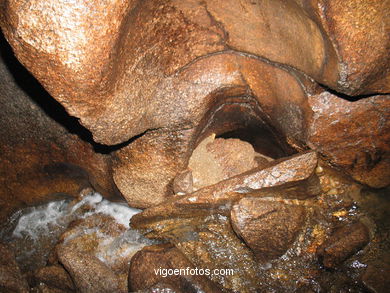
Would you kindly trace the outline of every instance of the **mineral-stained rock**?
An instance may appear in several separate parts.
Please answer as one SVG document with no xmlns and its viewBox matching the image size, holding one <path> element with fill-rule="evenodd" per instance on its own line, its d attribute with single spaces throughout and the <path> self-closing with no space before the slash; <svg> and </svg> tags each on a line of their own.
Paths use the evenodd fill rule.
<svg viewBox="0 0 390 293">
<path fill-rule="evenodd" d="M 149 289 L 137 291 L 137 293 L 157 293 L 155 292 L 164 293 L 173 293 L 177 292 L 177 289 L 171 285 L 167 284 L 168 283 L 160 282 L 162 283 L 158 283 L 150 287 Z"/>
<path fill-rule="evenodd" d="M 207 214 L 219 212 L 223 213 L 229 210 L 229 206 L 234 202 L 245 196 L 251 192 L 255 193 L 263 188 L 288 184 L 293 190 L 293 197 L 299 199 L 303 199 L 317 195 L 321 192 L 318 181 L 314 173 L 317 163 L 317 154 L 313 152 L 305 153 L 282 159 L 273 161 L 268 168 L 258 170 L 256 169 L 223 181 L 211 186 L 204 188 L 180 198 L 173 198 L 155 207 L 147 209 L 133 217 L 131 225 L 136 228 L 142 228 L 150 222 L 177 216 L 184 217 L 190 217 L 196 214 Z M 278 194 L 283 194 L 283 191 Z"/>
<path fill-rule="evenodd" d="M 103 293 L 110 292 L 121 292 L 119 289 L 119 281 L 117 277 L 110 269 L 110 268 L 93 255 L 76 251 L 65 248 L 58 252 L 59 259 L 69 273 L 76 287 L 78 292 L 99 292 Z"/>
<path fill-rule="evenodd" d="M 355 102 L 351 102 L 337 97 L 328 92 L 324 92 L 316 96 L 310 98 L 309 102 L 313 112 L 312 118 L 308 124 L 308 135 L 307 142 L 310 148 L 316 150 L 322 154 L 334 165 L 349 173 L 354 179 L 373 187 L 379 188 L 390 185 L 390 96 L 388 95 L 369 97 Z"/>
<path fill-rule="evenodd" d="M 193 189 L 195 191 L 206 186 L 212 185 L 226 179 L 250 170 L 257 166 L 255 159 L 255 152 L 252 145 L 247 142 L 242 141 L 238 139 L 227 139 L 219 138 L 215 139 L 215 133 L 201 142 L 194 150 L 189 160 L 188 169 L 191 170 L 193 179 Z"/>
<path fill-rule="evenodd" d="M 222 26 L 228 35 L 227 44 L 238 51 L 249 52 L 254 55 L 261 56 L 278 63 L 287 64 L 304 72 L 323 83 L 334 85 L 337 78 L 337 62 L 336 55 L 326 36 L 322 35 L 320 27 L 306 15 L 305 11 L 293 1 L 244 1 L 238 2 L 233 0 L 225 1 L 207 1 L 207 8 L 210 13 Z M 294 43 L 294 47 L 289 46 Z"/>
<path fill-rule="evenodd" d="M 54 287 L 51 287 L 45 284 L 45 283 L 41 283 L 36 286 L 32 288 L 30 292 L 39 293 L 68 293 L 73 291 L 59 289 Z"/>
<path fill-rule="evenodd" d="M 153 231 L 147 234 L 148 237 L 168 240 L 176 246 L 178 250 L 186 256 L 194 265 L 198 269 L 208 270 L 209 274 L 207 277 L 218 284 L 225 289 L 235 292 L 252 292 L 258 286 L 257 281 L 257 264 L 253 254 L 249 248 L 241 241 L 233 231 L 228 217 L 220 215 L 203 215 L 199 216 L 193 215 L 193 217 L 188 219 L 176 218 L 161 221 L 147 226 L 146 228 Z"/>
<path fill-rule="evenodd" d="M 62 266 L 58 265 L 51 265 L 53 266 L 48 266 L 41 268 L 33 274 L 35 278 L 38 283 L 44 283 L 49 286 L 64 290 L 73 291 L 76 289 L 71 278 L 66 270 Z"/>
<path fill-rule="evenodd" d="M 366 226 L 360 222 L 358 222 L 353 224 L 342 227 L 335 231 L 317 250 L 317 254 L 319 259 L 324 266 L 328 268 L 334 268 L 348 258 L 363 248 L 369 241 L 369 234 L 368 230 Z"/>
<path fill-rule="evenodd" d="M 173 189 L 171 182 L 177 173 L 184 168 L 185 155 L 188 148 L 188 131 L 164 133 L 160 130 L 155 132 L 149 132 L 138 138 L 129 145 L 118 151 L 115 155 L 116 159 L 114 165 L 114 181 L 123 194 L 130 206 L 140 208 L 144 208 L 155 205 L 165 200 L 167 196 L 173 194 Z"/>
<path fill-rule="evenodd" d="M 137 231 L 131 230 L 126 230 L 125 226 L 116 222 L 112 217 L 102 214 L 95 214 L 72 222 L 66 231 L 61 235 L 55 251 L 58 257 L 59 261 L 69 272 L 78 290 L 81 290 L 79 286 L 95 288 L 102 286 L 108 288 L 106 282 L 110 282 L 115 279 L 116 292 L 127 292 L 127 279 L 129 264 L 134 254 L 144 246 L 153 242 L 142 237 Z M 86 275 L 85 279 L 80 277 L 84 270 L 88 270 L 89 265 L 97 266 L 96 276 L 90 276 Z M 76 258 L 83 254 L 85 259 L 78 261 L 66 257 L 69 251 L 73 253 Z M 56 256 L 51 258 L 51 263 L 55 262 Z M 97 284 L 87 285 L 90 281 Z M 106 279 L 105 273 L 107 273 L 109 279 Z M 91 259 L 91 265 L 87 260 Z M 78 282 L 75 278 L 81 278 Z M 77 265 L 73 263 L 77 261 Z"/>
<path fill-rule="evenodd" d="M 222 106 L 230 97 L 253 98 L 263 124 L 269 125 L 275 135 L 300 150 L 306 149 L 306 130 L 310 110 L 298 69 L 325 86 L 350 94 L 386 92 L 388 88 L 388 6 L 386 1 L 353 0 L 328 2 L 320 0 L 304 1 L 263 0 L 259 1 L 158 1 L 120 1 L 66 2 L 34 0 L 25 4 L 16 0 L 4 1 L 0 1 L 0 25 L 16 56 L 37 78 L 54 98 L 62 104 L 70 114 L 80 119 L 81 123 L 91 131 L 96 141 L 110 145 L 126 142 L 137 135 L 141 135 L 117 152 L 113 167 L 115 183 L 131 205 L 146 208 L 160 203 L 172 194 L 172 181 L 178 172 L 184 169 L 204 127 L 207 114 L 217 105 Z M 62 144 L 45 143 L 48 149 L 64 149 Z M 383 153 L 380 147 L 373 158 L 371 150 L 369 159 L 374 161 Z M 374 174 L 386 173 L 386 167 L 378 167 Z M 64 161 L 71 164 L 79 163 L 79 157 Z M 109 173 L 110 165 L 96 164 Z M 218 121 L 220 130 L 225 127 L 225 121 Z M 75 142 L 73 150 L 80 149 L 79 144 Z M 82 158 L 91 157 L 89 150 Z M 89 166 L 90 161 L 86 159 L 84 165 Z M 355 177 L 366 178 L 365 173 Z M 334 142 L 335 148 L 344 149 Z M 368 42 L 371 50 L 365 49 Z"/>
<path fill-rule="evenodd" d="M 14 253 L 9 247 L 4 244 L 0 243 L 0 292 L 10 292 L 25 293 L 29 292 L 29 288 L 26 280 L 22 275 L 20 270 L 16 262 Z"/>
<path fill-rule="evenodd" d="M 305 215 L 304 208 L 301 206 L 270 201 L 265 198 L 255 198 L 247 197 L 242 199 L 232 207 L 231 215 L 232 225 L 236 232 L 254 252 L 259 260 L 264 261 L 273 259 L 283 255 L 295 240 L 297 235 L 303 224 L 305 219 Z"/>
<path fill-rule="evenodd" d="M 221 292 L 217 285 L 212 282 L 203 274 L 195 274 L 195 267 L 178 249 L 171 245 L 167 244 L 148 246 L 136 253 L 131 263 L 129 273 L 129 292 L 147 289 L 158 283 L 165 283 L 175 290 L 173 292 L 182 293 L 191 292 L 195 293 L 201 290 L 204 292 Z"/>
</svg>

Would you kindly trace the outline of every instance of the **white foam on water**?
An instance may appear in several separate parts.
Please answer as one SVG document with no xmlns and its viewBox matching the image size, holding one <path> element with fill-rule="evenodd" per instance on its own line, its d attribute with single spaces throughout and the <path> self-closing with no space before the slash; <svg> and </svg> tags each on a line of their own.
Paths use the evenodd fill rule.
<svg viewBox="0 0 390 293">
<path fill-rule="evenodd" d="M 45 234 L 50 233 L 50 226 L 60 226 L 64 224 L 58 220 L 67 214 L 66 206 L 67 208 L 68 203 L 64 200 L 60 201 L 52 202 L 41 206 L 30 208 L 32 210 L 30 211 L 20 217 L 17 225 L 12 234 L 13 237 L 19 237 L 17 238 L 27 237 L 35 241 L 36 241 L 40 234 Z"/>
<path fill-rule="evenodd" d="M 99 203 L 103 200 L 103 197 L 98 193 L 93 193 L 83 197 L 81 201 L 80 201 L 72 207 L 71 212 L 72 213 L 73 213 L 81 207 L 81 206 L 88 205 L 92 207 Z"/>
<path fill-rule="evenodd" d="M 82 206 L 88 206 L 93 210 L 75 218 L 85 218 L 97 213 L 101 213 L 114 218 L 117 223 L 129 228 L 129 223 L 132 216 L 140 212 L 140 210 L 129 207 L 123 204 L 111 202 L 105 199 L 98 193 L 94 193 L 86 196 L 72 207 L 70 212 L 68 208 L 69 202 L 65 200 L 52 202 L 36 207 L 28 208 L 31 210 L 20 217 L 17 225 L 12 235 L 14 237 L 28 237 L 31 239 L 36 240 L 41 234 L 50 232 L 51 227 L 56 226 L 66 226 L 70 221 L 76 219 L 70 215 L 74 215 Z"/>
<path fill-rule="evenodd" d="M 114 218 L 116 222 L 128 228 L 129 228 L 130 219 L 137 213 L 141 212 L 141 210 L 129 207 L 123 204 L 111 202 L 102 198 L 100 194 L 96 194 L 89 196 L 94 198 L 94 201 L 86 201 L 90 204 L 93 203 L 94 211 L 86 213 L 84 217 L 87 217 L 93 214 L 97 213 L 101 213 Z M 96 195 L 100 196 L 100 201 L 98 201 L 98 197 Z"/>
<path fill-rule="evenodd" d="M 75 203 L 68 200 L 57 201 L 48 203 L 37 207 L 30 207 L 15 213 L 10 218 L 15 228 L 6 232 L 8 239 L 18 247 L 17 258 L 23 263 L 36 262 L 29 256 L 34 255 L 42 255 L 45 259 L 49 253 L 48 246 L 42 246 L 49 243 L 52 248 L 58 241 L 60 235 L 65 232 L 70 222 L 79 219 L 84 219 L 88 217 L 92 217 L 97 214 L 103 214 L 112 218 L 118 225 L 122 225 L 128 230 L 118 237 L 114 237 L 102 233 L 99 227 L 92 227 L 89 229 L 78 230 L 64 238 L 64 243 L 87 234 L 95 234 L 100 243 L 96 252 L 100 260 L 111 264 L 119 258 L 127 256 L 136 252 L 151 241 L 142 236 L 138 231 L 129 229 L 129 223 L 132 216 L 140 212 L 140 210 L 129 207 L 122 203 L 116 203 L 106 200 L 98 193 L 92 193 L 85 196 L 79 201 Z"/>
</svg>

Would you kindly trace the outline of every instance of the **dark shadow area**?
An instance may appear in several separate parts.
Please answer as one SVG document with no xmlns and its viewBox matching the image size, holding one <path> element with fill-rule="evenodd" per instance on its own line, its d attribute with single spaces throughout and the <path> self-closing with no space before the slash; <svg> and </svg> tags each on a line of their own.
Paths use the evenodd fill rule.
<svg viewBox="0 0 390 293">
<path fill-rule="evenodd" d="M 384 95 L 388 95 L 386 94 L 378 93 L 372 94 L 368 94 L 352 96 L 342 93 L 328 87 L 328 86 L 321 84 L 320 85 L 321 87 L 328 92 L 338 97 L 348 101 L 353 102 L 357 101 L 361 99 L 368 98 L 373 96 Z"/>
<path fill-rule="evenodd" d="M 96 143 L 93 139 L 91 132 L 80 124 L 79 120 L 75 117 L 69 115 L 63 106 L 53 98 L 50 95 L 28 70 L 19 62 L 13 53 L 12 49 L 6 40 L 2 32 L 0 30 L 0 56 L 3 60 L 9 71 L 12 75 L 17 86 L 24 91 L 33 102 L 43 110 L 46 115 L 64 127 L 69 133 L 77 135 L 82 140 L 92 145 L 96 153 L 106 154 L 119 149 L 129 144 L 133 139 L 120 144 L 110 146 L 102 144 Z"/>
<path fill-rule="evenodd" d="M 198 136 L 198 141 L 200 141 L 205 137 L 214 132 L 217 138 L 222 138 L 226 139 L 233 138 L 248 142 L 252 145 L 255 151 L 269 157 L 276 159 L 282 158 L 296 153 L 296 151 L 289 146 L 284 136 L 271 126 L 271 123 L 264 114 L 257 100 L 251 95 L 229 97 L 223 96 L 216 99 L 217 102 L 209 110 L 200 124 L 202 128 L 201 132 Z"/>
</svg>

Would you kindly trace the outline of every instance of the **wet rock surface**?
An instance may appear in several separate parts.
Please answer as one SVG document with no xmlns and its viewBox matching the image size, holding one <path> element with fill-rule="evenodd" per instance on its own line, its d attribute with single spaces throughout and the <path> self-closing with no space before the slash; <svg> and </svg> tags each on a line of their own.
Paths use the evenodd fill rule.
<svg viewBox="0 0 390 293">
<path fill-rule="evenodd" d="M 232 207 L 231 215 L 232 225 L 235 231 L 253 251 L 258 259 L 262 261 L 274 259 L 283 255 L 296 239 L 297 235 L 305 220 L 305 214 L 304 207 L 298 205 L 267 201 L 267 198 L 243 198 Z"/>
<path fill-rule="evenodd" d="M 13 292 L 22 293 L 29 292 L 28 284 L 26 280 L 22 274 L 18 265 L 15 259 L 15 255 L 11 248 L 4 244 L 0 242 L 0 292 Z"/>
<path fill-rule="evenodd" d="M 51 287 L 68 291 L 75 291 L 75 286 L 71 277 L 67 271 L 65 270 L 63 266 L 57 265 L 53 265 L 51 266 L 47 266 L 39 269 L 34 273 L 34 277 L 37 283 L 43 283 Z"/>
<path fill-rule="evenodd" d="M 153 0 L 149 1 L 33 1 L 0 0 L 0 26 L 16 56 L 73 118 L 39 97 L 42 91 L 31 91 L 27 75 L 9 74 L 16 62 L 0 67 L 2 79 L 0 93 L 3 108 L 0 151 L 0 219 L 8 217 L 18 207 L 46 199 L 49 192 L 75 195 L 88 185 L 106 194 L 122 193 L 130 206 L 147 209 L 132 219 L 132 225 L 150 238 L 169 242 L 168 247 L 146 247 L 131 268 L 130 283 L 148 291 L 168 286 L 174 291 L 194 290 L 197 285 L 213 290 L 245 292 L 330 292 L 380 290 L 385 282 L 373 273 L 372 264 L 389 254 L 388 215 L 381 212 L 388 202 L 389 169 L 389 70 L 388 1 L 351 0 L 343 1 L 232 1 Z M 36 292 L 61 292 L 72 287 L 67 280 L 61 289 L 51 280 L 58 277 L 68 279 L 59 268 L 64 265 L 78 292 L 127 291 L 128 269 L 135 251 L 151 243 L 126 225 L 106 213 L 89 214 L 99 207 L 90 202 L 81 209 L 82 218 L 70 218 L 49 228 L 61 241 L 46 237 L 40 250 L 21 257 L 21 247 L 29 248 L 28 236 L 34 236 L 28 228 L 16 233 L 25 240 L 12 242 L 22 273 L 29 267 L 38 268 L 35 278 L 45 283 L 35 284 L 31 272 L 25 275 Z M 167 283 L 150 273 L 160 260 L 174 267 L 176 262 L 209 269 L 234 269 L 233 275 L 209 275 L 205 279 L 179 278 Z M 7 219 L 8 231 L 19 216 L 14 214 Z M 28 222 L 49 220 L 44 213 Z M 367 195 L 366 186 L 383 189 Z M 1 51 L 8 61 L 11 51 Z M 77 123 L 76 117 L 92 134 Z M 144 270 L 151 278 L 142 278 Z"/>
<path fill-rule="evenodd" d="M 209 127 L 206 116 L 226 102 L 224 106 L 236 109 L 235 120 L 243 122 L 241 126 L 213 116 L 216 122 L 214 132 L 226 132 L 248 127 L 250 120 L 246 116 L 256 116 L 260 123 L 270 126 L 272 134 L 300 151 L 310 146 L 306 133 L 311 112 L 307 97 L 324 90 L 321 85 L 334 91 L 338 98 L 357 99 L 361 97 L 344 96 L 338 92 L 350 95 L 388 93 L 388 38 L 386 34 L 388 5 L 383 0 L 375 4 L 369 1 L 348 1 L 345 6 L 339 0 L 332 4 L 321 1 L 266 1 L 237 3 L 233 1 L 153 1 L 146 3 L 139 1 L 95 1 L 93 5 L 36 0 L 23 7 L 17 0 L 2 6 L 1 26 L 5 36 L 19 59 L 55 98 L 93 134 L 95 141 L 110 145 L 124 143 L 115 154 L 113 176 L 117 187 L 133 206 L 145 208 L 161 203 L 172 193 L 172 180 L 185 166 L 204 128 Z M 381 155 L 385 150 L 381 147 L 375 147 L 376 151 L 368 150 L 371 160 L 387 161 Z M 250 97 L 255 101 L 258 114 L 248 107 Z M 243 103 L 230 103 L 229 98 L 241 98 Z M 346 152 L 347 159 L 352 162 L 356 159 L 352 153 Z M 111 179 L 110 163 L 105 169 Z M 341 141 L 334 144 L 340 149 L 344 147 Z M 365 183 L 363 171 L 358 177 Z M 367 43 L 371 45 L 370 50 L 364 50 Z M 313 80 L 306 77 L 297 72 L 303 72 Z M 383 173 L 383 166 L 375 174 Z"/>
<path fill-rule="evenodd" d="M 204 292 L 222 292 L 220 288 L 203 275 L 196 275 L 194 265 L 176 248 L 170 244 L 161 244 L 163 245 L 149 246 L 144 248 L 136 253 L 131 263 L 129 273 L 129 292 L 154 288 L 154 285 L 161 284 L 162 288 L 170 288 L 175 292 L 192 292 L 197 293 L 200 289 Z M 192 271 L 194 274 L 190 275 Z"/>
<path fill-rule="evenodd" d="M 109 268 L 109 267 L 94 256 L 90 254 L 82 253 L 66 248 L 58 252 L 59 259 L 71 276 L 77 288 L 81 292 L 128 292 L 119 289 L 119 285 L 120 283 L 117 277 Z"/>
<path fill-rule="evenodd" d="M 368 228 L 362 223 L 358 222 L 351 225 L 348 225 L 338 229 L 317 249 L 317 254 L 319 259 L 324 266 L 328 268 L 334 268 L 348 258 L 363 248 L 368 244 L 369 240 L 369 235 Z"/>
<path fill-rule="evenodd" d="M 45 205 L 27 209 L 16 214 L 10 229 L 0 231 L 3 239 L 10 243 L 15 250 L 17 256 L 16 260 L 21 266 L 21 272 L 28 278 L 28 283 L 22 279 L 33 292 L 127 292 L 127 278 L 130 261 L 134 254 L 144 246 L 155 243 L 145 238 L 136 231 L 128 229 L 129 218 L 138 211 L 130 208 L 123 204 L 105 201 L 100 194 L 85 192 L 78 200 L 54 202 Z"/>
<path fill-rule="evenodd" d="M 385 263 L 380 261 L 378 262 L 369 264 L 364 273 L 362 277 L 362 280 L 366 288 L 371 292 L 378 293 L 387 291 L 390 285 L 390 281 L 388 277 L 388 273 L 390 269 L 389 263 Z"/>
<path fill-rule="evenodd" d="M 226 211 L 226 205 L 229 205 L 250 193 L 267 187 L 276 186 L 288 183 L 291 188 L 290 192 L 294 198 L 308 198 L 320 193 L 321 189 L 316 178 L 314 171 L 317 165 L 317 153 L 309 152 L 307 153 L 298 155 L 272 162 L 271 166 L 262 170 L 254 169 L 244 174 L 231 178 L 182 197 L 175 198 L 167 201 L 155 207 L 147 209 L 141 214 L 134 216 L 132 223 L 133 227 L 138 228 L 143 228 L 147 223 L 173 216 L 179 216 L 205 214 L 209 214 L 212 209 L 214 213 Z M 193 214 L 188 214 L 189 209 L 193 210 Z M 289 192 L 284 193 L 288 196 Z"/>
</svg>

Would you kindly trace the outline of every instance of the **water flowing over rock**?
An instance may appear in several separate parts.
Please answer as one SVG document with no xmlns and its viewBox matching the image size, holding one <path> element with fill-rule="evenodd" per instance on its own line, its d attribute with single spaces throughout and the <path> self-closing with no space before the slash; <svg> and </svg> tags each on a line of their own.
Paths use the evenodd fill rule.
<svg viewBox="0 0 390 293">
<path fill-rule="evenodd" d="M 47 292 L 126 292 L 130 290 L 192 292 L 328 292 L 379 290 L 386 287 L 386 282 L 374 273 L 386 270 L 389 243 L 388 194 L 390 183 L 390 5 L 388 0 L 242 0 L 149 0 L 82 0 L 78 1 L 30 0 L 0 0 L 0 105 L 0 240 L 10 245 L 0 247 L 2 255 L 14 252 L 1 267 L 0 290 Z M 213 271 L 233 269 L 233 274 L 163 278 L 154 273 L 159 263 L 172 269 L 180 265 Z M 130 219 L 137 212 L 119 203 L 110 203 L 94 190 L 106 197 L 123 196 L 130 207 L 145 209 Z"/>
</svg>

